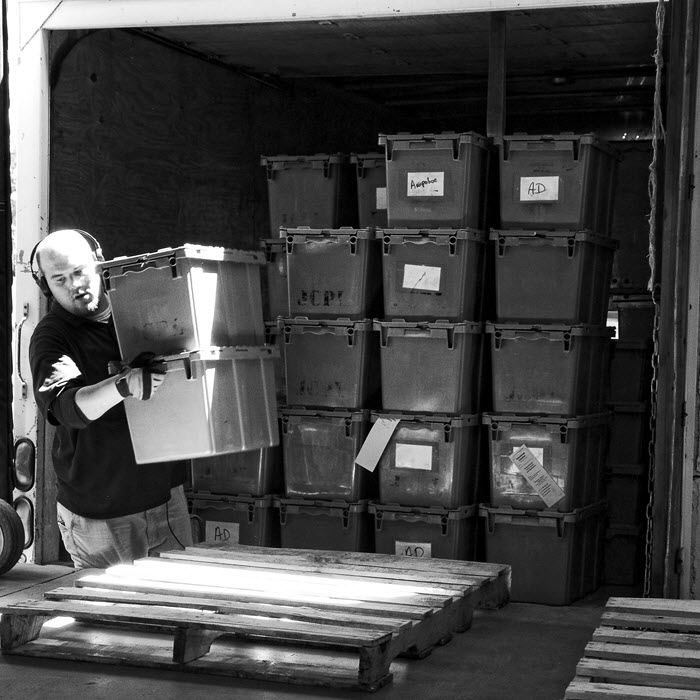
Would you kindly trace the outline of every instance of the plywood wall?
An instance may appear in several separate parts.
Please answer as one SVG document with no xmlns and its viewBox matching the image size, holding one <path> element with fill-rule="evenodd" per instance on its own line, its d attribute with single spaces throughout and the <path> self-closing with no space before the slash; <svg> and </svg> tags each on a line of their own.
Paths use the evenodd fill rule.
<svg viewBox="0 0 700 700">
<path fill-rule="evenodd" d="M 53 35 L 50 192 L 50 228 L 73 227 L 84 228 L 100 238 L 107 257 L 136 254 L 192 242 L 230 247 L 255 247 L 257 239 L 269 235 L 265 172 L 258 159 L 263 155 L 375 151 L 379 131 L 392 129 L 375 108 L 346 102 L 306 86 L 271 87 L 132 33 L 118 30 L 104 30 L 82 35 L 59 33 Z"/>
</svg>

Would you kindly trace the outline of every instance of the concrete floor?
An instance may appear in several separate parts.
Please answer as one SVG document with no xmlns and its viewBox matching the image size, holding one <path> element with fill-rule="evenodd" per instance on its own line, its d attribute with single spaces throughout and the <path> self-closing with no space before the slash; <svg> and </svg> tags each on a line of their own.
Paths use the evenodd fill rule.
<svg viewBox="0 0 700 700">
<path fill-rule="evenodd" d="M 639 596 L 639 590 L 609 586 L 570 606 L 560 607 L 512 603 L 497 611 L 477 611 L 472 628 L 457 636 L 423 660 L 396 659 L 392 664 L 393 682 L 373 694 L 208 676 L 79 662 L 0 656 L 0 696 L 3 700 L 88 699 L 103 700 L 218 699 L 275 700 L 310 698 L 359 698 L 364 696 L 384 700 L 426 699 L 445 700 L 561 700 L 609 596 L 624 595 Z M 43 591 L 72 583 L 75 573 L 65 566 L 39 566 L 20 564 L 0 579 L 0 604 L 42 597 Z"/>
</svg>

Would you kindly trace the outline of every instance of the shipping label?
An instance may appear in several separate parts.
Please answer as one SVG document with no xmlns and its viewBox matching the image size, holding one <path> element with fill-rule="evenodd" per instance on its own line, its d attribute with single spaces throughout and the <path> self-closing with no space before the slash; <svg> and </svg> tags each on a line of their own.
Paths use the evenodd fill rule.
<svg viewBox="0 0 700 700">
<path fill-rule="evenodd" d="M 533 177 L 520 177 L 520 202 L 555 202 L 559 200 L 559 176 L 538 176 Z"/>
<path fill-rule="evenodd" d="M 387 187 L 376 187 L 376 210 L 387 210 Z"/>
<path fill-rule="evenodd" d="M 402 443 L 397 443 L 395 446 L 395 466 L 398 468 L 431 471 L 433 462 L 433 445 L 427 445 L 410 444 Z"/>
<path fill-rule="evenodd" d="M 373 472 L 377 465 L 398 424 L 400 419 L 386 418 L 379 418 L 373 425 L 358 453 L 355 459 L 355 463 L 369 471 Z"/>
<path fill-rule="evenodd" d="M 513 451 L 510 457 L 511 461 L 543 500 L 548 507 L 551 507 L 557 503 L 564 497 L 565 493 L 529 448 L 524 444 Z"/>
<path fill-rule="evenodd" d="M 436 292 L 440 291 L 441 275 L 441 267 L 418 265 L 408 264 L 404 266 L 402 288 L 418 291 L 425 291 Z"/>
<path fill-rule="evenodd" d="M 207 521 L 205 529 L 205 543 L 221 543 L 225 542 L 231 544 L 239 544 L 239 523 L 227 522 Z"/>
<path fill-rule="evenodd" d="M 395 554 L 399 556 L 405 556 L 423 558 L 432 558 L 431 543 L 422 543 L 395 541 Z"/>
<path fill-rule="evenodd" d="M 407 175 L 407 196 L 412 197 L 440 197 L 444 196 L 444 172 L 417 172 L 413 173 L 409 172 Z"/>
</svg>

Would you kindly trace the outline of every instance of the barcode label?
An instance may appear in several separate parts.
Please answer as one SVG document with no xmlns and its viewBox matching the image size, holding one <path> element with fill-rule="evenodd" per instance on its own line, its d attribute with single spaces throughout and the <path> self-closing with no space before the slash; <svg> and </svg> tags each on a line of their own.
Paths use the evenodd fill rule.
<svg viewBox="0 0 700 700">
<path fill-rule="evenodd" d="M 549 473 L 526 445 L 522 445 L 513 452 L 510 456 L 511 461 L 532 486 L 548 507 L 551 507 L 561 500 L 565 494 L 561 488 L 554 480 Z"/>
</svg>

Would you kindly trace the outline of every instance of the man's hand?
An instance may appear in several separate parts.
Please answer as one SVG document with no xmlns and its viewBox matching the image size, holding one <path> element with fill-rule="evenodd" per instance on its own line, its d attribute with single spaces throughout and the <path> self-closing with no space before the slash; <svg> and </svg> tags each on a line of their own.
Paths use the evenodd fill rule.
<svg viewBox="0 0 700 700">
<path fill-rule="evenodd" d="M 165 379 L 166 372 L 155 364 L 148 367 L 140 367 L 130 369 L 127 376 L 127 382 L 130 394 L 135 398 L 141 400 L 147 400 L 153 396 Z"/>
</svg>

